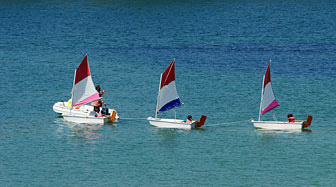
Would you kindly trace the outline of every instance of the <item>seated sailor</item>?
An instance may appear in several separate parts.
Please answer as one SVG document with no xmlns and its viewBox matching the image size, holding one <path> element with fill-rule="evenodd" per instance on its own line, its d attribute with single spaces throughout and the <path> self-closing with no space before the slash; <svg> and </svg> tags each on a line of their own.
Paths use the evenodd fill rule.
<svg viewBox="0 0 336 187">
<path fill-rule="evenodd" d="M 183 123 L 190 124 L 192 123 L 192 116 L 190 115 L 188 115 L 186 120 L 183 121 Z"/>
<path fill-rule="evenodd" d="M 289 124 L 290 123 L 294 123 L 295 121 L 295 119 L 293 115 L 291 114 L 289 114 L 287 115 L 288 119 Z"/>
</svg>

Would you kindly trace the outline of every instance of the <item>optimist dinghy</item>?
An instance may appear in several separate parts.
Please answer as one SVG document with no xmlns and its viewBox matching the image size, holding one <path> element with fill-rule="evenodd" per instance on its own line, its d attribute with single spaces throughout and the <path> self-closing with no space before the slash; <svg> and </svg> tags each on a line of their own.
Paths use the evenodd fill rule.
<svg viewBox="0 0 336 187">
<path fill-rule="evenodd" d="M 159 91 L 157 99 L 157 105 L 155 114 L 155 118 L 149 116 L 147 119 L 151 125 L 162 128 L 171 128 L 188 129 L 200 127 L 205 124 L 206 116 L 202 115 L 199 121 L 192 120 L 192 123 L 184 123 L 183 120 L 176 119 L 165 119 L 157 118 L 157 114 L 160 112 L 166 111 L 183 105 L 177 93 L 176 85 L 175 80 L 175 68 L 174 64 L 175 62 L 175 58 L 168 67 L 160 77 L 160 82 Z"/>
<path fill-rule="evenodd" d="M 54 104 L 53 109 L 56 112 L 62 114 L 64 120 L 77 123 L 88 123 L 101 124 L 109 122 L 113 122 L 116 119 L 118 119 L 117 112 L 113 109 L 108 109 L 108 113 L 100 117 L 95 117 L 95 112 L 93 111 L 94 107 L 93 106 L 85 105 L 86 104 L 100 99 L 99 95 L 95 88 L 91 75 L 87 58 L 87 55 L 86 55 L 76 70 L 75 69 L 74 82 L 72 92 L 72 97 L 71 101 L 67 102 L 58 102 Z"/>
<path fill-rule="evenodd" d="M 302 129 L 307 127 L 311 125 L 312 117 L 313 116 L 309 115 L 308 116 L 306 121 L 300 120 L 295 120 L 295 122 L 279 121 L 261 121 L 261 118 L 263 114 L 265 114 L 279 105 L 274 95 L 271 84 L 270 69 L 271 60 L 270 60 L 265 74 L 263 80 L 260 105 L 259 116 L 258 121 L 251 120 L 252 124 L 253 122 L 254 127 L 259 128 L 271 130 L 293 130 Z"/>
</svg>

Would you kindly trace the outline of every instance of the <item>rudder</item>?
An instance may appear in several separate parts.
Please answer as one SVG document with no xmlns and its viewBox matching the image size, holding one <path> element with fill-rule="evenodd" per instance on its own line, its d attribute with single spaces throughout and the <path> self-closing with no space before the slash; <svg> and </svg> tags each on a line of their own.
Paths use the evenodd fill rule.
<svg viewBox="0 0 336 187">
<path fill-rule="evenodd" d="M 197 128 L 203 126 L 205 122 L 207 117 L 204 115 L 202 115 L 200 119 L 200 121 L 196 121 L 195 126 Z"/>
<path fill-rule="evenodd" d="M 309 114 L 306 121 L 304 121 L 304 127 L 309 127 L 311 124 L 312 120 L 312 116 L 310 115 Z"/>
</svg>

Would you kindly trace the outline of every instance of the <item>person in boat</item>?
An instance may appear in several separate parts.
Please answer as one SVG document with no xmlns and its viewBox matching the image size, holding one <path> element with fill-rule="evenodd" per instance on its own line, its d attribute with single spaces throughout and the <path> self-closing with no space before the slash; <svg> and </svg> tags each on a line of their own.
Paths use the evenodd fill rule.
<svg viewBox="0 0 336 187">
<path fill-rule="evenodd" d="M 186 121 L 185 119 L 184 123 L 189 124 L 193 123 L 192 122 L 192 116 L 190 115 L 188 115 Z"/>
<path fill-rule="evenodd" d="M 103 97 L 101 96 L 105 93 L 105 89 L 101 92 L 100 93 L 101 89 L 100 85 L 97 85 L 96 88 L 97 92 L 98 92 L 100 97 Z"/>
<path fill-rule="evenodd" d="M 94 116 L 97 117 L 102 117 L 102 114 L 99 108 L 100 107 L 95 107 L 97 108 L 94 108 L 95 113 Z"/>
<path fill-rule="evenodd" d="M 294 123 L 295 121 L 295 119 L 293 115 L 291 114 L 289 114 L 287 115 L 288 119 L 289 124 L 290 123 Z"/>
<path fill-rule="evenodd" d="M 93 104 L 90 105 L 94 106 L 94 111 L 96 111 L 96 107 L 100 112 L 100 107 L 101 107 L 103 103 L 106 107 L 106 103 L 101 99 L 98 100 L 91 103 Z M 97 93 L 98 91 L 99 97 L 103 97 L 102 96 L 105 92 L 105 88 L 101 93 L 101 89 L 100 85 L 97 85 L 96 88 Z"/>
</svg>

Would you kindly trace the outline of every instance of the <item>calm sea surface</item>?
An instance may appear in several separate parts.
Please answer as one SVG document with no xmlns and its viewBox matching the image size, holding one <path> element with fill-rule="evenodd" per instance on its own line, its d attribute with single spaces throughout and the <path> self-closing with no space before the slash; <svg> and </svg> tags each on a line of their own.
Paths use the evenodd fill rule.
<svg viewBox="0 0 336 187">
<path fill-rule="evenodd" d="M 336 181 L 336 1 L 330 1 L 141 1 L 13 1 L 0 1 L 0 70 L 2 82 L 0 86 L 0 186 L 211 186 L 334 186 Z M 73 72 L 87 53 L 93 80 L 105 90 L 104 101 L 119 112 L 120 121 L 111 125 L 78 125 L 64 122 L 51 108 L 55 102 L 69 99 L 72 87 Z M 174 58 L 178 93 L 185 105 L 177 109 L 177 117 L 183 119 L 190 113 L 195 120 L 203 114 L 208 117 L 204 128 L 191 131 L 153 128 L 145 119 L 154 115 L 160 75 Z M 257 119 L 259 106 L 262 77 L 266 69 L 268 60 L 272 59 L 271 73 L 273 89 L 280 106 L 264 116 L 264 120 L 286 120 L 287 113 L 293 113 L 296 119 L 305 119 L 309 113 L 313 116 L 313 124 L 307 131 L 289 132 L 255 130 L 249 120 Z M 173 118 L 175 112 L 169 111 L 159 116 Z"/>
</svg>

